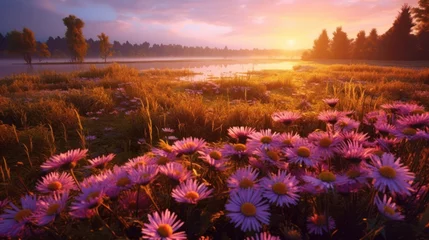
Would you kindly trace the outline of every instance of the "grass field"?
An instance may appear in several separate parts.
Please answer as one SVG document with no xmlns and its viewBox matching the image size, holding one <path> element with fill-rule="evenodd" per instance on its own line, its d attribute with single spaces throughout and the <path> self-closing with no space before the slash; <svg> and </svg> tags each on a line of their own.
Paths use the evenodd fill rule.
<svg viewBox="0 0 429 240">
<path fill-rule="evenodd" d="M 22 209 L 7 217 L 0 215 L 0 235 L 57 239 L 137 238 L 147 231 L 148 215 L 168 209 L 176 214 L 184 224 L 178 229 L 168 226 L 158 227 L 155 232 L 163 237 L 185 230 L 188 239 L 243 239 L 263 230 L 285 239 L 422 239 L 428 238 L 429 209 L 428 204 L 429 114 L 424 110 L 429 108 L 429 69 L 417 69 L 368 65 L 327 65 L 314 63 L 295 66 L 291 71 L 269 71 L 251 72 L 235 77 L 199 82 L 180 81 L 180 78 L 196 74 L 185 70 L 151 70 L 140 72 L 135 69 L 115 64 L 105 68 L 66 74 L 47 72 L 37 75 L 15 75 L 0 80 L 0 169 L 2 209 L 7 209 L 9 200 Z M 51 213 L 48 223 L 40 224 L 40 211 L 21 206 L 20 198 L 27 195 L 48 197 L 38 187 L 49 171 L 39 168 L 51 157 L 73 149 L 86 149 L 87 153 L 77 165 L 62 171 L 73 176 L 74 187 L 65 200 L 66 204 L 62 212 Z M 288 184 L 281 195 L 289 197 L 287 206 L 264 202 L 266 210 L 256 209 L 258 215 L 269 215 L 269 222 L 256 218 L 252 208 L 238 211 L 247 218 L 253 218 L 257 227 L 245 229 L 244 225 L 236 224 L 230 205 L 241 194 L 252 194 L 248 188 L 262 196 L 264 183 L 280 174 L 279 170 L 289 173 Z M 400 162 L 414 174 L 403 176 L 397 165 L 386 179 L 393 182 L 402 176 L 398 183 L 387 183 L 387 189 L 378 187 L 374 173 L 376 159 L 400 158 Z M 192 204 L 180 202 L 171 194 L 191 178 L 211 190 L 210 196 L 202 199 L 203 192 L 181 197 Z M 240 190 L 235 191 L 231 180 L 248 165 L 257 170 L 256 179 L 246 187 L 237 179 Z M 366 176 L 357 189 L 337 181 L 347 177 L 348 172 L 357 168 Z M 254 128 L 256 133 L 241 144 L 228 130 L 239 125 Z M 313 137 L 320 133 L 338 146 L 329 153 L 317 150 L 320 144 L 312 142 Z M 289 124 L 274 121 L 273 114 L 283 111 L 298 113 L 300 117 Z M 100 168 L 91 168 L 88 160 L 114 153 L 114 158 Z M 383 126 L 376 125 L 367 114 L 381 109 L 386 119 Z M 323 121 L 322 114 L 335 109 L 343 121 Z M 165 162 L 173 162 L 181 166 L 171 179 L 167 173 Z M 289 146 L 285 146 L 287 133 L 297 133 L 302 139 L 295 144 L 295 137 Z M 304 158 L 314 154 L 320 157 L 311 163 L 294 159 L 296 154 Z M 362 160 L 350 163 L 346 155 L 354 150 Z M 154 174 L 148 181 L 132 180 L 134 175 Z M 406 113 L 397 113 L 395 108 L 388 105 L 393 103 L 411 110 Z M 322 99 L 337 98 L 339 103 L 330 108 Z M 130 163 L 130 159 L 145 166 L 132 168 L 118 167 Z M 116 186 L 114 195 L 105 185 L 102 190 L 92 188 L 103 184 Z M 93 176 L 105 176 L 99 185 L 87 183 L 98 180 Z M 407 117 L 421 125 L 403 125 Z M 293 151 L 303 146 L 309 151 L 308 155 Z M 396 206 L 382 201 L 383 196 L 391 197 Z M 231 153 L 244 146 L 243 154 Z M 316 187 L 310 184 L 315 182 L 324 183 Z M 96 191 L 98 196 L 87 197 Z M 268 136 L 271 140 L 264 142 L 263 138 Z M 401 186 L 395 192 L 394 184 Z M 382 144 L 391 141 L 393 146 Z M 351 146 L 352 141 L 360 146 Z M 263 129 L 271 129 L 270 134 Z M 266 201 L 275 200 L 265 197 Z"/>
</svg>

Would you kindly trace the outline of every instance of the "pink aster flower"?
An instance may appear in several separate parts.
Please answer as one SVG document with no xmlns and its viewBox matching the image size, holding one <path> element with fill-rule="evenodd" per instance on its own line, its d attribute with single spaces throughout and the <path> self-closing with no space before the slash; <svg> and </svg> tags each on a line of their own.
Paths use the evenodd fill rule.
<svg viewBox="0 0 429 240">
<path fill-rule="evenodd" d="M 154 155 L 153 156 L 151 159 L 150 163 L 156 165 L 161 166 L 171 162 L 175 162 L 176 160 L 176 154 L 172 152 L 170 152 L 160 151 L 155 154 L 156 153 L 150 153 Z"/>
<path fill-rule="evenodd" d="M 107 175 L 107 177 L 104 181 L 104 190 L 106 195 L 112 198 L 113 198 L 117 197 L 120 193 L 121 191 L 130 189 L 133 185 L 133 181 L 132 181 L 128 172 L 126 168 L 116 166 L 111 170 L 107 170 L 105 174 Z"/>
<path fill-rule="evenodd" d="M 356 141 L 345 141 L 347 142 L 343 142 L 337 147 L 336 151 L 342 158 L 346 159 L 348 163 L 357 164 L 359 164 L 364 160 L 369 157 L 369 150 L 365 149 L 362 144 Z"/>
<path fill-rule="evenodd" d="M 428 133 L 425 131 L 420 129 L 416 129 L 407 127 L 403 128 L 399 128 L 394 131 L 393 130 L 393 135 L 399 139 L 402 140 L 406 140 L 410 141 L 421 140 L 421 139 L 425 140 L 429 140 L 429 133 Z"/>
<path fill-rule="evenodd" d="M 300 135 L 298 133 L 288 132 L 287 133 L 283 133 L 279 135 L 278 140 L 280 143 L 280 147 L 283 148 L 288 148 L 293 147 L 294 143 L 302 139 Z"/>
<path fill-rule="evenodd" d="M 314 214 L 314 215 L 307 218 L 307 227 L 310 234 L 321 235 L 325 234 L 323 233 L 328 233 L 328 228 L 329 226 L 329 231 L 334 230 L 336 226 L 334 220 L 330 215 L 328 219 L 325 217 L 327 216 Z"/>
<path fill-rule="evenodd" d="M 250 135 L 248 140 L 247 147 L 251 150 L 256 150 L 257 148 L 270 149 L 279 147 L 280 144 L 277 138 L 278 138 L 279 134 L 271 131 L 271 129 L 265 129 L 267 130 L 262 130 L 258 132 L 255 132 Z"/>
<path fill-rule="evenodd" d="M 424 114 L 419 114 L 402 117 L 398 119 L 396 123 L 399 128 L 410 128 L 419 129 L 423 130 L 425 127 L 429 127 L 429 113 L 422 113 Z"/>
<path fill-rule="evenodd" d="M 33 220 L 35 210 L 36 212 L 37 201 L 37 197 L 35 196 L 26 195 L 21 198 L 21 209 L 12 203 L 10 203 L 11 209 L 5 209 L 4 211 L 5 213 L 0 215 L 0 236 L 19 237 L 23 232 L 26 228 L 26 225 L 31 223 Z"/>
<path fill-rule="evenodd" d="M 380 137 L 382 138 L 377 138 L 375 141 L 377 145 L 381 147 L 383 150 L 388 152 L 392 151 L 395 146 L 400 142 L 400 140 L 394 137 Z"/>
<path fill-rule="evenodd" d="M 272 148 L 274 149 L 268 150 L 267 150 L 259 148 L 254 151 L 254 155 L 255 155 L 261 159 L 261 160 L 277 167 L 285 169 L 286 168 L 288 164 L 284 161 L 285 159 L 283 155 L 283 152 L 278 149 Z"/>
<path fill-rule="evenodd" d="M 138 195 L 137 191 L 134 191 L 128 190 L 123 192 L 120 196 L 118 201 L 119 205 L 122 210 L 130 212 L 130 213 L 135 211 L 138 207 L 139 210 L 143 210 L 147 209 L 150 205 L 150 201 L 148 196 L 142 190 Z"/>
<path fill-rule="evenodd" d="M 337 132 L 348 132 L 357 130 L 359 128 L 360 122 L 357 121 L 347 117 L 342 117 L 336 122 L 334 126 L 334 130 Z"/>
<path fill-rule="evenodd" d="M 323 171 L 323 170 L 316 175 L 307 175 L 302 177 L 303 180 L 308 183 L 319 189 L 323 189 L 324 191 L 328 191 L 329 189 L 333 189 L 337 186 L 344 182 L 343 178 L 341 176 L 337 175 L 330 171 Z"/>
<path fill-rule="evenodd" d="M 152 214 L 148 214 L 148 219 L 149 223 L 145 223 L 142 229 L 143 234 L 145 239 L 158 240 L 182 240 L 180 239 L 186 240 L 187 238 L 185 231 L 177 232 L 183 224 L 183 222 L 177 219 L 177 215 L 175 213 L 171 213 L 167 208 L 165 211 L 160 214 L 156 212 Z"/>
<path fill-rule="evenodd" d="M 404 116 L 409 115 L 415 114 L 419 114 L 424 113 L 424 106 L 419 105 L 412 103 L 403 103 L 399 105 L 399 108 L 397 113 Z"/>
<path fill-rule="evenodd" d="M 400 158 L 395 160 L 395 156 L 389 153 L 384 153 L 381 158 L 375 155 L 371 155 L 372 164 L 365 164 L 370 171 L 370 177 L 372 177 L 374 186 L 378 191 L 384 192 L 388 189 L 390 192 L 399 194 L 410 195 L 412 190 L 410 183 L 414 180 L 414 174 L 409 171 L 408 167 L 404 166 L 400 163 Z"/>
<path fill-rule="evenodd" d="M 75 202 L 73 202 L 70 208 L 70 215 L 75 218 L 90 218 L 96 214 L 95 209 L 97 207 L 102 203 L 105 195 L 105 192 L 102 186 L 97 184 L 92 186 L 86 187 L 82 187 L 82 193 L 75 198 Z"/>
<path fill-rule="evenodd" d="M 234 223 L 235 227 L 240 227 L 241 230 L 245 232 L 248 231 L 260 231 L 261 228 L 261 224 L 269 224 L 269 220 L 270 216 L 269 207 L 268 203 L 261 197 L 261 192 L 256 190 L 250 189 L 243 189 L 232 193 L 228 202 L 225 206 L 226 211 L 228 211 L 227 216 L 232 220 L 230 221 Z"/>
<path fill-rule="evenodd" d="M 172 147 L 175 152 L 179 155 L 183 154 L 187 155 L 190 155 L 205 148 L 206 144 L 205 140 L 197 138 L 190 137 L 179 141 L 176 141 Z"/>
<path fill-rule="evenodd" d="M 77 188 L 73 179 L 69 174 L 64 172 L 60 173 L 56 172 L 51 172 L 53 173 L 50 173 L 44 177 L 37 183 L 36 188 L 39 192 L 44 193 L 65 192 L 67 192 L 71 190 L 77 190 Z"/>
<path fill-rule="evenodd" d="M 328 111 L 323 111 L 319 113 L 318 119 L 322 121 L 333 125 L 341 118 L 346 116 L 345 113 L 334 110 L 326 110 Z"/>
<path fill-rule="evenodd" d="M 182 164 L 174 162 L 173 163 L 169 163 L 164 166 L 161 166 L 159 169 L 161 173 L 172 179 L 182 182 L 190 178 L 191 178 L 191 172 L 184 168 Z"/>
<path fill-rule="evenodd" d="M 228 129 L 228 135 L 232 138 L 237 139 L 239 143 L 244 144 L 245 144 L 250 135 L 257 131 L 253 128 L 249 127 L 232 127 Z"/>
<path fill-rule="evenodd" d="M 249 237 L 245 239 L 247 240 L 280 240 L 280 237 L 274 236 L 273 236 L 268 232 L 263 232 L 258 234 L 257 234 L 252 237 Z"/>
<path fill-rule="evenodd" d="M 128 169 L 132 169 L 133 168 L 135 169 L 139 167 L 139 166 L 146 165 L 151 165 L 153 161 L 152 157 L 151 157 L 148 155 L 143 155 L 145 156 L 140 156 L 133 158 L 129 159 L 127 163 L 125 163 L 125 167 Z"/>
<path fill-rule="evenodd" d="M 257 188 L 259 187 L 257 178 L 259 173 L 259 171 L 248 166 L 247 167 L 238 169 L 235 173 L 230 176 L 227 181 L 227 184 L 231 191 L 236 191 L 240 189 Z"/>
<path fill-rule="evenodd" d="M 278 170 L 277 175 L 273 174 L 268 177 L 266 177 L 261 180 L 261 184 L 263 191 L 263 195 L 269 202 L 277 205 L 278 206 L 285 206 L 289 207 L 291 205 L 296 205 L 298 201 L 299 197 L 298 192 L 300 192 L 300 188 L 298 185 L 298 181 L 295 177 L 288 174 L 284 171 Z"/>
<path fill-rule="evenodd" d="M 336 135 L 333 136 L 325 132 L 320 131 L 316 131 L 311 133 L 308 135 L 308 140 L 313 143 L 316 147 L 322 159 L 325 160 L 334 157 L 335 151 L 338 146 L 341 142 L 341 139 Z"/>
<path fill-rule="evenodd" d="M 309 143 L 306 139 L 301 139 L 303 140 L 300 140 L 295 143 L 293 148 L 287 148 L 285 154 L 287 158 L 288 158 L 290 163 L 300 164 L 301 165 L 305 165 L 309 167 L 314 167 L 321 159 L 321 157 L 319 153 L 314 145 Z"/>
<path fill-rule="evenodd" d="M 47 171 L 55 170 L 59 168 L 68 168 L 66 169 L 74 168 L 77 164 L 78 161 L 86 157 L 87 151 L 89 150 L 85 149 L 84 150 L 78 149 L 73 149 L 75 150 L 70 150 L 64 153 L 50 157 L 46 162 L 41 165 L 42 170 Z"/>
<path fill-rule="evenodd" d="M 106 156 L 104 155 L 100 156 L 93 159 L 89 160 L 90 165 L 88 166 L 86 166 L 84 167 L 88 169 L 93 168 L 104 169 L 110 161 L 112 161 L 115 156 L 115 154 L 110 154 Z"/>
<path fill-rule="evenodd" d="M 368 125 L 372 125 L 378 122 L 385 123 L 388 121 L 386 113 L 384 111 L 380 111 L 379 110 L 375 111 L 369 112 L 364 116 L 363 122 Z"/>
<path fill-rule="evenodd" d="M 199 158 L 210 165 L 211 166 L 220 171 L 222 171 L 226 169 L 226 165 L 228 161 L 228 159 L 223 156 L 222 151 L 222 149 L 212 148 L 207 148 L 206 150 L 202 151 L 198 151 L 198 152 L 200 156 Z"/>
<path fill-rule="evenodd" d="M 376 132 L 383 136 L 387 136 L 392 133 L 395 129 L 396 128 L 392 125 L 386 122 L 376 122 L 374 125 Z"/>
<path fill-rule="evenodd" d="M 375 204 L 376 204 L 378 209 L 383 216 L 390 220 L 402 220 L 405 218 L 404 217 L 398 210 L 395 203 L 393 202 L 391 197 L 387 198 L 387 197 L 385 194 L 382 201 L 379 197 L 380 196 L 376 196 L 375 200 Z"/>
<path fill-rule="evenodd" d="M 339 101 L 339 99 L 337 98 L 328 98 L 326 99 L 322 99 L 322 101 L 332 108 L 334 108 L 337 104 Z"/>
<path fill-rule="evenodd" d="M 273 113 L 271 117 L 272 117 L 273 121 L 282 123 L 287 126 L 288 126 L 294 122 L 302 117 L 302 116 L 300 113 L 288 111 L 285 111 L 281 112 L 277 112 Z"/>
<path fill-rule="evenodd" d="M 198 201 L 208 198 L 213 191 L 213 190 L 209 189 L 203 184 L 198 184 L 197 180 L 189 179 L 184 182 L 183 182 L 172 191 L 172 197 L 178 202 L 184 203 L 197 204 Z"/>
<path fill-rule="evenodd" d="M 129 177 L 132 183 L 137 184 L 145 185 L 151 182 L 157 175 L 159 171 L 159 167 L 155 165 L 142 165 L 138 167 L 130 169 L 128 173 L 129 173 Z"/>
<path fill-rule="evenodd" d="M 357 142 L 365 146 L 366 144 L 367 146 L 369 137 L 367 133 L 355 132 L 342 132 L 337 136 L 345 142 L 349 141 L 352 142 Z"/>
<path fill-rule="evenodd" d="M 341 192 L 355 192 L 365 186 L 368 185 L 367 181 L 369 177 L 369 174 L 367 170 L 361 167 L 355 166 L 351 166 L 348 170 L 344 172 L 340 179 L 340 183 L 338 183 L 342 186 L 337 187 L 337 190 Z"/>
<path fill-rule="evenodd" d="M 68 192 L 63 192 L 65 193 L 54 193 L 53 195 L 42 197 L 37 203 L 37 209 L 34 214 L 34 218 L 37 223 L 37 225 L 42 226 L 46 225 L 51 222 L 55 220 L 55 219 L 65 208 L 67 204 L 67 201 L 69 197 Z"/>
<path fill-rule="evenodd" d="M 246 145 L 239 143 L 237 144 L 225 144 L 221 152 L 224 157 L 236 157 L 241 158 L 245 156 L 248 156 L 251 152 Z"/>
</svg>

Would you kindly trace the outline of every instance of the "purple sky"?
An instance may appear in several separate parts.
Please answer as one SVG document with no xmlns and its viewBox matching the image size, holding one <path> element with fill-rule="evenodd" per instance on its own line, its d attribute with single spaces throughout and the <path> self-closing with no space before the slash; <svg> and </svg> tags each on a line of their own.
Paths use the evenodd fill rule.
<svg viewBox="0 0 429 240">
<path fill-rule="evenodd" d="M 14 29 L 21 30 L 24 26 L 34 30 L 37 40 L 46 41 L 48 36 L 64 36 L 65 30 L 62 19 L 70 14 L 74 14 L 85 22 L 84 34 L 86 38 L 95 38 L 99 33 L 104 32 L 109 35 L 111 40 L 117 40 L 121 42 L 128 40 L 132 43 L 140 43 L 144 41 L 156 43 L 208 46 L 213 47 L 246 48 L 279 48 L 283 49 L 306 48 L 311 48 L 313 41 L 325 27 L 330 35 L 337 26 L 342 26 L 352 39 L 360 29 L 368 32 L 373 28 L 377 28 L 379 33 L 383 33 L 390 27 L 403 4 L 408 3 L 412 6 L 416 6 L 418 0 L 0 0 L 0 13 L 1 19 L 0 30 L 1 34 Z"/>
</svg>

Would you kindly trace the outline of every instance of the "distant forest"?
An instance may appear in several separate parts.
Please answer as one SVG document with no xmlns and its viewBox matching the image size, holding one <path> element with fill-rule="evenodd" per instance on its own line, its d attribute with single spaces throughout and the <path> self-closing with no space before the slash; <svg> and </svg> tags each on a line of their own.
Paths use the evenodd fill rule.
<svg viewBox="0 0 429 240">
<path fill-rule="evenodd" d="M 342 27 L 338 27 L 333 34 L 333 38 L 329 39 L 327 31 L 323 30 L 318 39 L 314 40 L 314 45 L 312 49 L 303 53 L 302 60 L 327 59 L 354 59 L 377 60 L 429 60 L 429 0 L 419 0 L 419 7 L 411 8 L 408 4 L 403 5 L 391 28 L 382 35 L 378 35 L 377 30 L 373 28 L 367 36 L 365 31 L 360 31 L 357 35 L 355 39 L 349 39 L 347 34 L 343 31 Z"/>
</svg>

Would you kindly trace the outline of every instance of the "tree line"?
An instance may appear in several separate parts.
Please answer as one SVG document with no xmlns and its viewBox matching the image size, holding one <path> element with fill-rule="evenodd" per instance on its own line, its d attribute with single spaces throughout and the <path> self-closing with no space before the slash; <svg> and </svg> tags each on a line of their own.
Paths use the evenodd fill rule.
<svg viewBox="0 0 429 240">
<path fill-rule="evenodd" d="M 329 38 L 326 30 L 323 30 L 319 37 L 315 41 L 312 49 L 303 53 L 302 60 L 321 59 L 358 59 L 381 60 L 429 60 L 429 0 L 419 0 L 418 7 L 412 8 L 408 4 L 403 5 L 391 28 L 381 35 L 378 34 L 376 29 L 372 29 L 368 35 L 363 30 L 358 33 L 355 39 L 349 39 L 347 33 L 343 31 L 342 27 L 338 27 L 333 33 L 332 39 Z"/>
</svg>

